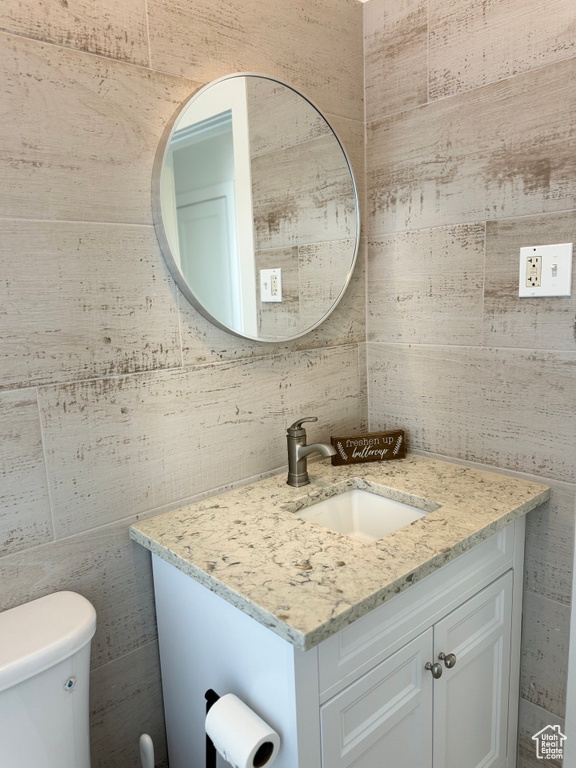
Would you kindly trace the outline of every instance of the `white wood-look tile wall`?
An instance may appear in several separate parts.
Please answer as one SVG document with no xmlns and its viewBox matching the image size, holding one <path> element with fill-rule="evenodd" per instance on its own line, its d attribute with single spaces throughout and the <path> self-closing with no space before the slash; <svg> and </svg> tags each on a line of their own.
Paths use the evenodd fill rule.
<svg viewBox="0 0 576 768">
<path fill-rule="evenodd" d="M 312 437 L 326 439 L 331 433 L 353 430 L 366 423 L 364 251 L 348 294 L 332 317 L 312 334 L 289 344 L 268 345 L 240 340 L 213 327 L 181 298 L 163 263 L 152 226 L 150 188 L 153 158 L 164 126 L 179 104 L 200 86 L 218 76 L 237 71 L 262 71 L 302 89 L 334 121 L 351 157 L 362 190 L 364 174 L 362 6 L 354 0 L 312 0 L 304 6 L 295 0 L 190 3 L 183 0 L 101 0 L 39 4 L 8 0 L 0 8 L 0 476 L 0 611 L 59 589 L 74 589 L 93 601 L 98 613 L 98 630 L 93 644 L 92 723 L 93 768 L 137 768 L 138 736 L 143 730 L 154 734 L 159 761 L 164 757 L 163 724 L 149 555 L 128 540 L 128 525 L 137 518 L 284 465 L 284 428 L 299 415 L 319 415 Z"/>
<path fill-rule="evenodd" d="M 537 765 L 531 735 L 549 723 L 564 722 L 576 486 L 576 276 L 571 299 L 520 300 L 517 295 L 519 248 L 525 246 L 576 240 L 576 99 L 573 84 L 576 73 L 576 9 L 571 0 L 502 0 L 492 4 L 477 0 L 408 0 L 397 4 L 384 0 L 369 0 L 365 7 L 367 151 L 367 335 L 369 419 L 371 429 L 405 427 L 413 448 L 514 472 L 526 472 L 552 485 L 552 501 L 528 516 L 527 535 L 519 768 Z"/>
</svg>

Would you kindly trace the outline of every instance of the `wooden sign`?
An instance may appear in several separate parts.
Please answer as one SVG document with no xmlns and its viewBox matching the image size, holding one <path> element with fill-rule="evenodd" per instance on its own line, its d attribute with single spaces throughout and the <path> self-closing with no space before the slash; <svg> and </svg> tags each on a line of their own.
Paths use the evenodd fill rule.
<svg viewBox="0 0 576 768">
<path fill-rule="evenodd" d="M 334 466 L 367 462 L 389 460 L 404 458 L 406 454 L 405 430 L 392 430 L 383 432 L 342 437 L 331 437 L 331 444 L 336 448 L 337 454 L 330 458 Z"/>
</svg>

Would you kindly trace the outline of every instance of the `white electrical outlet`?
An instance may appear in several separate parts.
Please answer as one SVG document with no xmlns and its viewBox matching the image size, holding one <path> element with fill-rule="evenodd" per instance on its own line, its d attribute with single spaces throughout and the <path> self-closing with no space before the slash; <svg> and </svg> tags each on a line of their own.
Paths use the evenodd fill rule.
<svg viewBox="0 0 576 768">
<path fill-rule="evenodd" d="M 541 287 L 542 263 L 542 256 L 530 256 L 527 258 L 526 273 L 526 287 L 530 288 L 535 287 Z"/>
<path fill-rule="evenodd" d="M 282 289 L 281 268 L 275 268 L 260 270 L 260 298 L 261 302 L 282 302 Z"/>
<path fill-rule="evenodd" d="M 569 297 L 571 293 L 572 271 L 572 243 L 524 247 L 520 249 L 519 297 Z"/>
</svg>

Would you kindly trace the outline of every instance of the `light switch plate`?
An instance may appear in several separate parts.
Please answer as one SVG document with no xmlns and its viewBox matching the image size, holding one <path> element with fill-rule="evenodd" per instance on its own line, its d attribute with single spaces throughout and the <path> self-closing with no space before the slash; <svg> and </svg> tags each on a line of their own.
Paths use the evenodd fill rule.
<svg viewBox="0 0 576 768">
<path fill-rule="evenodd" d="M 281 268 L 275 268 L 260 270 L 260 298 L 261 302 L 282 302 L 282 289 Z"/>
<path fill-rule="evenodd" d="M 572 270 L 572 260 L 573 244 L 569 243 L 548 245 L 524 247 L 520 249 L 519 292 L 519 296 L 531 298 L 544 297 L 567 297 L 571 296 Z M 538 270 L 534 270 L 534 260 L 542 259 L 538 264 Z M 536 280 L 532 276 L 538 274 Z"/>
</svg>

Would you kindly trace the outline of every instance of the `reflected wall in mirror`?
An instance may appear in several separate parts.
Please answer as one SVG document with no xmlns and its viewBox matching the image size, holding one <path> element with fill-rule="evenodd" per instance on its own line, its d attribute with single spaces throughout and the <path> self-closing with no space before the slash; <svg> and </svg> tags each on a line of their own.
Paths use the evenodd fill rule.
<svg viewBox="0 0 576 768">
<path fill-rule="evenodd" d="M 359 210 L 354 179 L 345 151 L 330 125 L 312 103 L 289 86 L 266 76 L 241 74 L 222 78 L 201 89 L 179 110 L 167 128 L 158 151 L 153 176 L 153 206 L 156 231 L 167 264 L 185 297 L 215 325 L 236 335 L 260 341 L 281 341 L 297 338 L 318 326 L 334 309 L 348 285 L 356 259 L 359 236 Z"/>
</svg>

